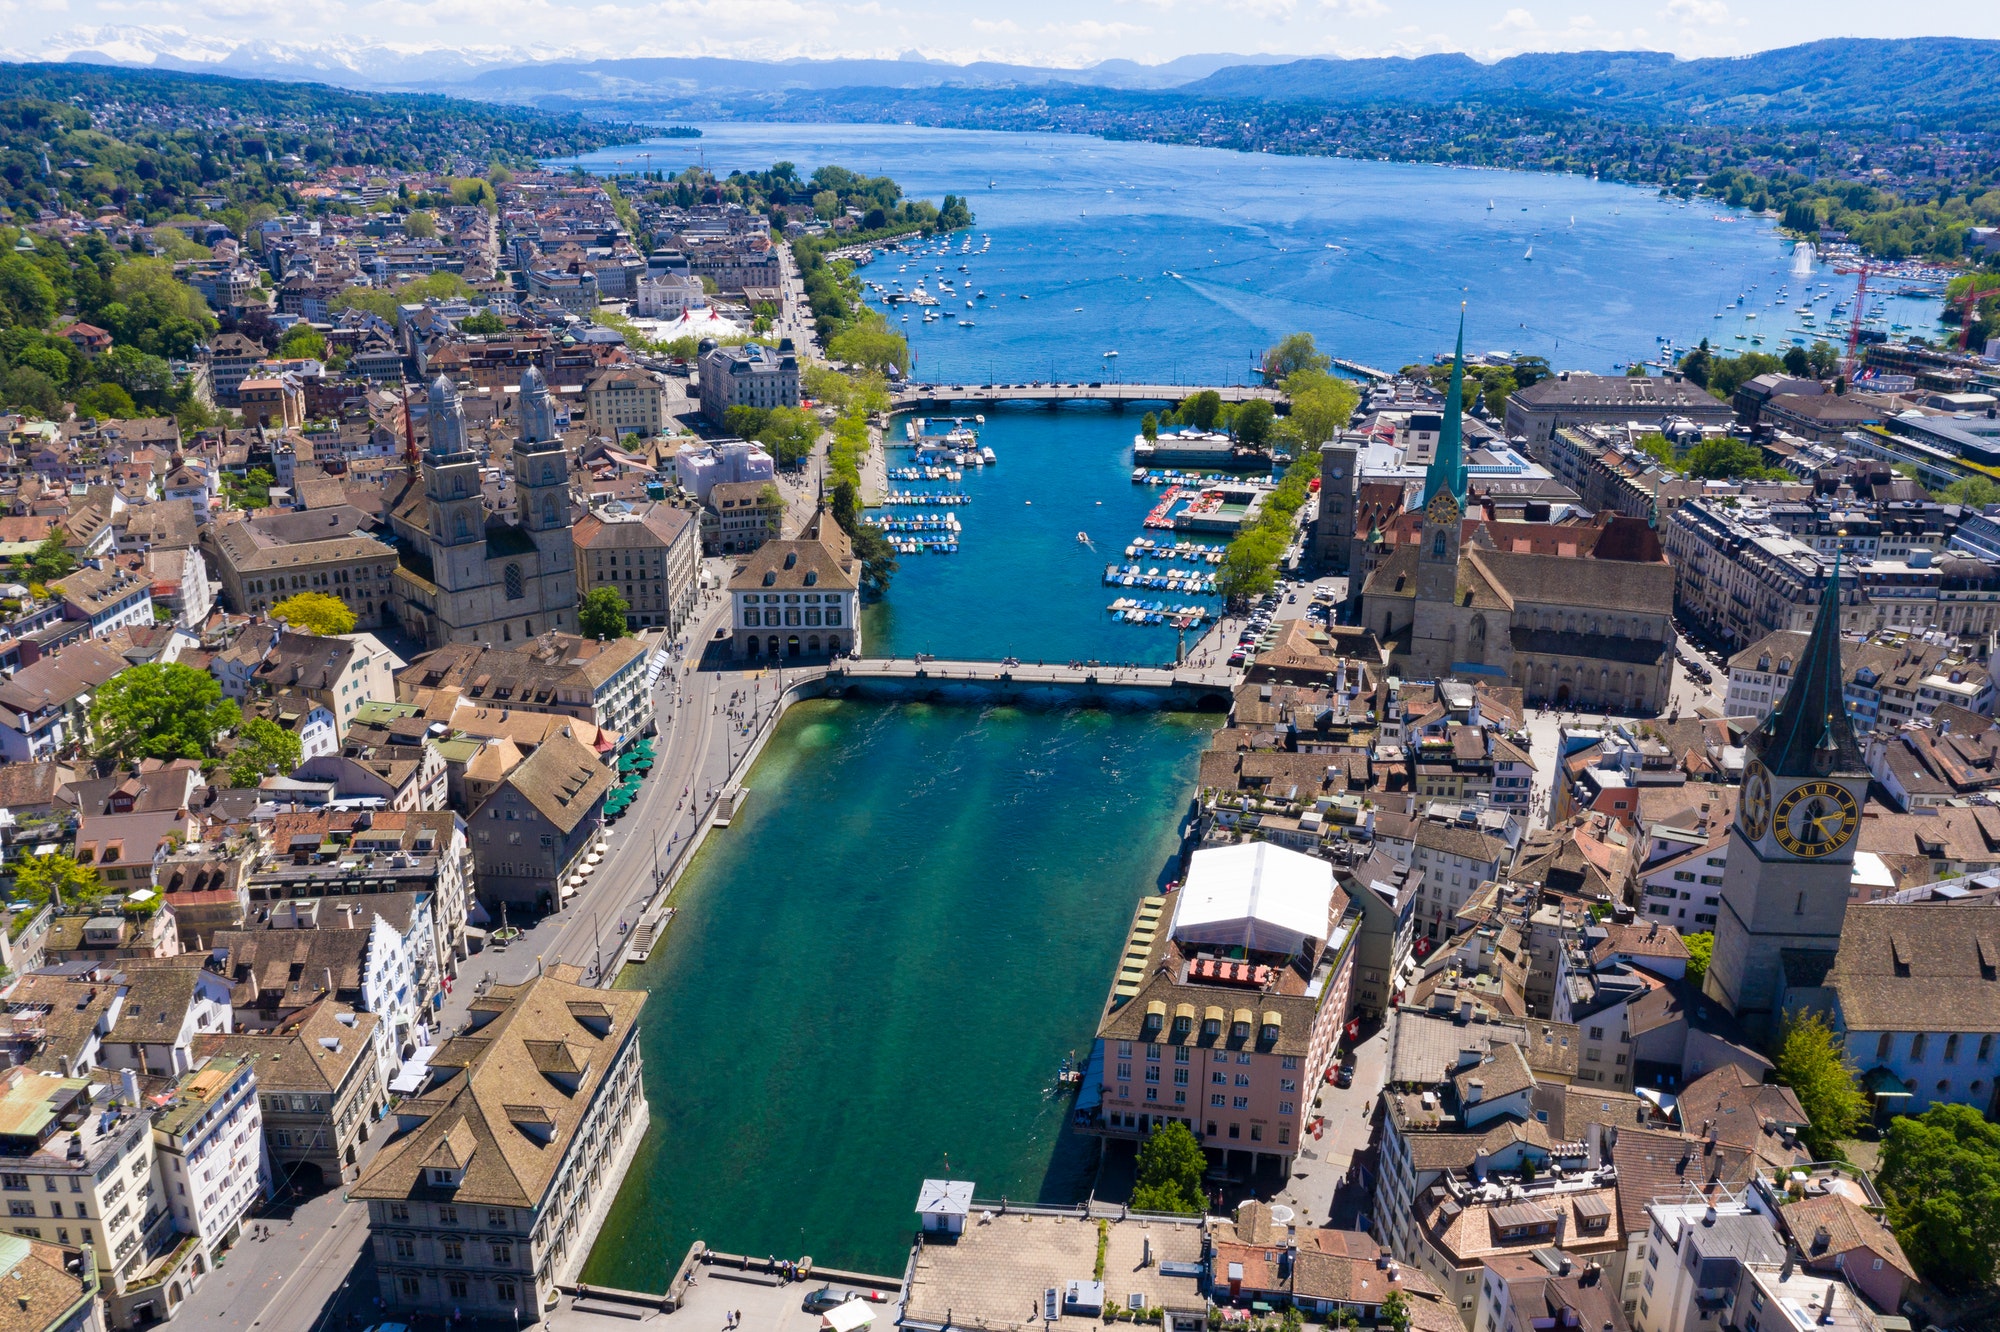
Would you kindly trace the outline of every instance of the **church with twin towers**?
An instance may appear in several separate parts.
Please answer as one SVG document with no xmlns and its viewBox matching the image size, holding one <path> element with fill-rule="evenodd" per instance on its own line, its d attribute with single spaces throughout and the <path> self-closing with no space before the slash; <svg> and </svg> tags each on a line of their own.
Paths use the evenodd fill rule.
<svg viewBox="0 0 2000 1332">
<path fill-rule="evenodd" d="M 429 384 L 426 405 L 428 439 L 416 474 L 391 503 L 391 527 L 401 556 L 395 577 L 397 607 L 406 633 L 429 648 L 462 642 L 509 643 L 530 640 L 547 631 L 576 632 L 578 599 L 567 459 L 548 386 L 541 372 L 532 366 L 523 371 L 518 398 L 519 434 L 512 449 L 515 518 L 488 509 L 481 458 L 472 447 L 460 391 L 442 375 Z"/>
</svg>

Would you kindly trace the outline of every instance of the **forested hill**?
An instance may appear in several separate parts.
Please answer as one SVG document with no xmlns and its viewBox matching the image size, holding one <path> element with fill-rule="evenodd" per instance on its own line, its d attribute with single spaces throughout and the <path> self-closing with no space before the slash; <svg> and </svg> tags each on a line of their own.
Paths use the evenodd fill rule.
<svg viewBox="0 0 2000 1332">
<path fill-rule="evenodd" d="M 83 64 L 0 64 L 0 106 L 7 108 L 6 148 L 25 147 L 35 133 L 22 125 L 22 105 L 62 104 L 69 128 L 88 127 L 133 141 L 136 148 L 163 135 L 181 139 L 185 155 L 197 158 L 244 145 L 229 142 L 239 132 L 257 141 L 254 155 L 294 153 L 307 162 L 343 161 L 417 169 L 466 158 L 521 167 L 539 158 L 587 151 L 629 137 L 622 127 L 603 120 L 436 95 L 358 93 L 316 84 L 243 79 Z"/>
<path fill-rule="evenodd" d="M 1485 65 L 1461 54 L 1371 59 L 1310 59 L 1279 66 L 1229 68 L 1177 89 L 1178 95 L 1211 99 L 1324 104 L 1409 103 L 1435 105 L 1480 101 L 1590 110 L 1600 115 L 1639 118 L 1691 116 L 1713 121 L 1774 119 L 1828 124 L 1891 120 L 1902 114 L 1922 120 L 2000 121 L 2000 42 L 1949 38 L 1831 39 L 1739 57 L 1680 60 L 1666 53 L 1638 51 L 1523 54 Z"/>
</svg>

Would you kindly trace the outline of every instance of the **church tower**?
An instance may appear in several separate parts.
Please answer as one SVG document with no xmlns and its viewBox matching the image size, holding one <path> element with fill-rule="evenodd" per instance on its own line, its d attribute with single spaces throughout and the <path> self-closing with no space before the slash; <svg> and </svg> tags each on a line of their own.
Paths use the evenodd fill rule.
<svg viewBox="0 0 2000 1332">
<path fill-rule="evenodd" d="M 432 563 L 442 575 L 454 549 L 484 544 L 484 519 L 479 462 L 468 444 L 461 394 L 447 378 L 440 374 L 429 387 L 427 412 L 429 446 L 422 463 L 428 505 Z"/>
<path fill-rule="evenodd" d="M 1705 993 L 1735 1014 L 1752 1036 L 1771 1041 L 1781 1027 L 1788 966 L 1821 973 L 1837 949 L 1849 897 L 1853 856 L 1870 779 L 1844 704 L 1840 641 L 1840 560 L 1837 553 L 1811 632 L 1784 699 L 1752 736 L 1723 878 L 1712 959 L 1704 983 Z"/>
<path fill-rule="evenodd" d="M 577 601 L 567 459 L 563 442 L 555 426 L 555 414 L 549 388 L 540 370 L 532 365 L 524 371 L 519 388 L 521 432 L 513 451 L 519 525 L 531 538 L 539 554 L 540 600 L 546 628 L 575 629 L 574 607 Z"/>
<path fill-rule="evenodd" d="M 1467 484 L 1463 461 L 1463 314 L 1460 327 L 1438 445 L 1426 476 L 1420 546 L 1418 552 L 1409 673 L 1414 678 L 1442 679 L 1449 675 L 1456 656 L 1458 615 L 1455 608 L 1463 515 L 1465 510 Z"/>
</svg>

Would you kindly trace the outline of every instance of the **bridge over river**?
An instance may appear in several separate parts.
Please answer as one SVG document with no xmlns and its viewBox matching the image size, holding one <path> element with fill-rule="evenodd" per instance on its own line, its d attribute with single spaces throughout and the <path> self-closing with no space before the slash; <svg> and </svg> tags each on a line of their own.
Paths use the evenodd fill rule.
<svg viewBox="0 0 2000 1332">
<path fill-rule="evenodd" d="M 1260 398 L 1280 405 L 1285 399 L 1279 389 L 1261 386 L 1219 386 L 1142 383 L 1093 382 L 1087 383 L 959 384 L 903 384 L 890 395 L 896 410 L 944 410 L 960 404 L 996 405 L 1003 403 L 1033 403 L 1053 408 L 1064 402 L 1103 402 L 1117 407 L 1145 403 L 1177 403 L 1206 390 L 1215 391 L 1224 402 L 1239 403 Z"/>
<path fill-rule="evenodd" d="M 787 697 L 852 696 L 954 701 L 1154 708 L 1226 712 L 1240 674 L 1230 670 L 1078 663 L 948 660 L 925 657 L 922 661 L 902 658 L 867 658 L 783 667 L 783 688 Z"/>
</svg>

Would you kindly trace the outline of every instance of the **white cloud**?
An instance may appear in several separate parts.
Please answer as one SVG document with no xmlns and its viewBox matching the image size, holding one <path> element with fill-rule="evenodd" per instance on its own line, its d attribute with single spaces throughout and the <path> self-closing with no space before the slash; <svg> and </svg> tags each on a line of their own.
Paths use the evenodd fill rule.
<svg viewBox="0 0 2000 1332">
<path fill-rule="evenodd" d="M 1669 0 L 1663 12 L 1669 19 L 1685 23 L 1713 26 L 1719 26 L 1732 21 L 1732 14 L 1724 0 Z"/>
<path fill-rule="evenodd" d="M 1524 8 L 1516 8 L 1508 9 L 1491 27 L 1496 31 L 1532 31 L 1538 26 L 1532 14 Z"/>
</svg>

